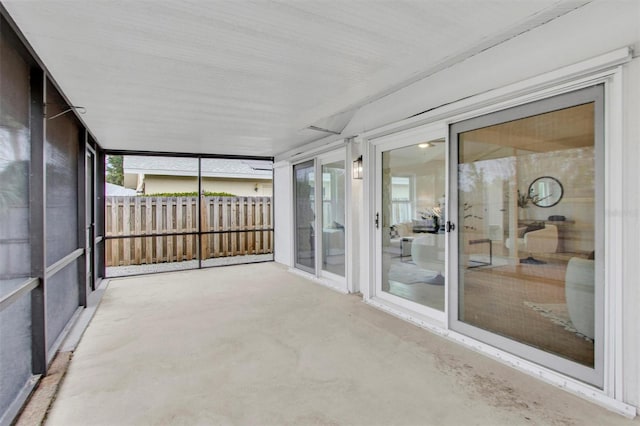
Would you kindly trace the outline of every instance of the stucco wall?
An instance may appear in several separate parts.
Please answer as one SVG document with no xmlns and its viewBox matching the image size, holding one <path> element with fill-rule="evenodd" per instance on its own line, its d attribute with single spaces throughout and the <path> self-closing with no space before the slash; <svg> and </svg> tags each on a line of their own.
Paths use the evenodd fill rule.
<svg viewBox="0 0 640 426">
<path fill-rule="evenodd" d="M 273 192 L 273 186 L 272 181 L 265 180 L 227 179 L 218 179 L 205 177 L 203 180 L 203 190 L 211 192 L 227 192 L 239 196 L 271 196 Z M 174 176 L 145 175 L 145 193 L 149 194 L 173 192 L 193 192 L 198 190 L 198 182 L 196 177 Z"/>
<path fill-rule="evenodd" d="M 284 231 L 282 232 L 274 232 L 274 260 L 288 266 L 292 266 L 292 261 L 293 250 L 292 243 L 292 225 L 293 221 L 292 216 L 292 185 L 293 179 L 290 165 L 286 162 L 279 164 L 274 164 L 274 187 L 278 189 L 274 202 L 274 228 Z"/>
</svg>

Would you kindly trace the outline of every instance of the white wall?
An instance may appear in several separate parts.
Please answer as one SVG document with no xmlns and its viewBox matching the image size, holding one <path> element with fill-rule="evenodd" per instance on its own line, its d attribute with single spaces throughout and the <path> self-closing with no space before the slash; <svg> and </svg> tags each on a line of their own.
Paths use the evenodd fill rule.
<svg viewBox="0 0 640 426">
<path fill-rule="evenodd" d="M 291 166 L 289 162 L 279 162 L 274 165 L 274 261 L 291 267 L 293 251 L 292 242 L 293 221 L 292 212 L 292 184 L 293 180 Z"/>
<path fill-rule="evenodd" d="M 628 402 L 640 407 L 640 280 L 638 261 L 640 255 L 640 189 L 640 176 L 638 164 L 640 163 L 640 59 L 636 59 L 630 64 L 625 67 L 623 91 L 624 95 L 623 118 L 623 163 L 621 167 L 625 185 L 622 189 L 623 205 L 623 212 L 607 212 L 611 214 L 622 214 L 622 226 L 625 237 L 623 241 L 622 252 L 624 257 L 621 275 L 624 283 L 623 298 L 623 354 L 624 376 L 630 379 L 624 381 L 624 394 L 628 397 Z M 640 23 L 640 11 L 637 18 Z"/>
<path fill-rule="evenodd" d="M 604 0 L 591 3 L 544 25 L 519 36 L 363 107 L 356 114 L 340 137 L 356 136 L 366 131 L 402 120 L 428 110 L 434 110 L 449 103 L 511 84 L 628 46 L 635 47 L 636 52 L 640 52 L 640 1 Z M 637 363 L 640 358 L 640 289 L 638 261 L 640 226 L 639 216 L 640 206 L 640 175 L 637 170 L 640 156 L 640 59 L 636 58 L 623 66 L 624 78 L 623 94 L 624 100 L 623 123 L 623 162 L 620 166 L 625 180 L 623 212 L 606 211 L 608 215 L 621 215 L 624 229 L 623 254 L 623 270 L 619 272 L 624 288 L 622 317 L 624 340 L 622 356 L 624 380 L 623 400 L 640 408 L 640 368 Z M 290 218 L 291 175 L 276 169 L 275 188 L 277 212 L 276 217 L 276 260 L 288 264 L 291 251 L 278 255 L 278 247 L 288 244 L 291 233 Z M 354 225 L 366 223 L 361 215 L 362 207 L 354 204 Z M 362 187 L 354 184 L 352 199 L 355 204 L 362 200 Z M 308 150 L 339 138 L 332 137 L 307 145 Z M 365 269 L 359 270 L 364 280 L 369 279 Z M 358 263 L 365 253 L 361 253 L 353 259 Z M 361 281 L 359 285 L 361 289 L 370 283 Z M 288 192 L 288 201 L 282 200 Z"/>
</svg>

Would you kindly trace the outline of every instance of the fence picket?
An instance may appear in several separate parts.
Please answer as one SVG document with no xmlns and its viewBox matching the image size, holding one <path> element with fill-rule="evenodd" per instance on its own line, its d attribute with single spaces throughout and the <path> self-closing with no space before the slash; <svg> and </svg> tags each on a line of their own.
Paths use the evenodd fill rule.
<svg viewBox="0 0 640 426">
<path fill-rule="evenodd" d="M 222 212 L 221 198 L 216 197 L 214 200 L 214 211 L 213 215 L 214 219 L 214 230 L 217 231 L 221 230 Z M 223 256 L 222 251 L 222 240 L 221 235 L 216 233 L 214 236 L 214 257 L 218 257 Z"/>
<path fill-rule="evenodd" d="M 175 218 L 176 226 L 174 232 L 179 232 L 178 230 L 183 229 L 183 209 L 184 205 L 183 201 L 183 197 L 177 197 L 176 200 L 176 214 Z M 176 262 L 180 262 L 184 260 L 183 258 L 184 252 L 184 241 L 183 236 L 176 236 Z"/>
<path fill-rule="evenodd" d="M 225 197 L 221 197 L 221 217 L 220 230 L 224 230 L 228 229 L 229 219 L 229 206 Z M 230 255 L 229 250 L 229 234 L 219 234 L 221 237 L 221 256 L 225 257 Z"/>
<path fill-rule="evenodd" d="M 152 208 L 151 197 L 145 197 L 145 225 L 144 223 L 145 233 L 148 235 L 153 233 L 152 220 Z M 143 254 L 146 264 L 151 264 L 153 261 L 153 238 L 147 237 L 145 240 L 145 249 Z"/>
<path fill-rule="evenodd" d="M 134 200 L 133 217 L 134 229 L 133 233 L 136 235 L 140 235 L 142 233 L 141 218 L 142 214 L 141 209 L 141 197 L 135 197 Z M 142 238 L 133 238 L 134 242 L 134 264 L 141 264 L 142 252 Z"/>
<path fill-rule="evenodd" d="M 167 197 L 167 206 L 166 210 L 167 218 L 166 223 L 165 232 L 170 233 L 175 232 L 175 228 L 174 223 L 175 219 L 175 198 L 171 197 Z M 175 257 L 174 246 L 174 238 L 176 237 L 170 236 L 165 237 L 167 245 L 167 251 L 166 262 L 173 262 Z"/>
<path fill-rule="evenodd" d="M 107 237 L 124 237 L 108 239 L 106 245 L 106 266 L 122 266 L 171 262 L 198 259 L 199 250 L 203 259 L 231 256 L 273 253 L 272 221 L 270 197 L 204 197 L 106 197 L 106 226 L 105 233 Z M 200 228 L 204 233 L 200 238 L 196 235 L 167 236 L 161 234 L 176 233 L 198 233 L 198 221 L 199 212 L 201 220 Z M 207 231 L 214 231 L 219 233 L 206 234 Z M 131 235 L 143 235 L 140 237 L 131 237 Z"/>
<path fill-rule="evenodd" d="M 257 205 L 256 218 L 256 229 L 259 229 L 256 233 L 256 254 L 262 254 L 263 243 L 262 242 L 262 234 L 261 230 L 263 226 L 262 206 L 262 202 Z M 262 201 L 261 197 L 259 201 Z"/>
<path fill-rule="evenodd" d="M 130 214 L 131 210 L 130 203 L 130 197 L 126 197 L 122 199 L 122 202 L 119 206 L 119 211 L 122 206 L 122 235 L 129 235 L 131 232 L 131 223 Z M 123 255 L 121 265 L 127 266 L 131 264 L 131 238 L 123 238 Z"/>
<path fill-rule="evenodd" d="M 164 198 L 152 199 L 155 208 L 155 226 L 152 231 L 156 234 L 160 234 L 165 228 L 163 226 L 163 218 L 164 202 Z M 155 262 L 159 263 L 163 262 L 164 258 L 163 249 L 163 237 L 157 236 L 155 239 L 156 248 L 155 246 L 156 253 Z"/>
<path fill-rule="evenodd" d="M 230 205 L 231 213 L 231 217 L 230 230 L 237 231 L 238 227 L 238 203 L 231 202 L 231 199 L 228 199 Z M 237 255 L 238 251 L 238 243 L 237 245 L 238 237 L 238 232 L 233 232 L 229 234 L 231 238 L 231 256 Z"/>
<path fill-rule="evenodd" d="M 209 230 L 209 204 L 204 196 L 200 196 L 200 228 L 203 232 Z M 211 250 L 209 245 L 210 239 L 208 233 L 201 236 L 200 246 L 200 250 L 202 259 L 208 259 L 210 255 Z"/>
</svg>

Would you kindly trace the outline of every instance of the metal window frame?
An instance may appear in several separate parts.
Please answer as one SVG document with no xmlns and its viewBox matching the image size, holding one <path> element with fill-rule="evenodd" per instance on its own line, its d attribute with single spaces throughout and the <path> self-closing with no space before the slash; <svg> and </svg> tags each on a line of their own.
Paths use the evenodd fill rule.
<svg viewBox="0 0 640 426">
<path fill-rule="evenodd" d="M 203 265 L 202 252 L 202 236 L 210 234 L 224 234 L 262 231 L 275 232 L 275 219 L 273 215 L 274 201 L 274 194 L 272 194 L 271 208 L 272 226 L 264 229 L 215 231 L 208 231 L 202 230 L 202 221 L 200 204 L 202 199 L 197 195 L 197 231 L 123 235 L 105 236 L 106 221 L 104 217 L 106 205 L 106 195 L 104 191 L 106 180 L 106 156 L 140 156 L 186 158 L 192 158 L 198 160 L 197 174 L 198 186 L 198 194 L 202 194 L 202 159 L 209 159 L 247 160 L 268 161 L 274 164 L 274 156 L 245 156 L 239 155 L 192 153 L 179 152 L 128 150 L 103 149 L 101 152 L 102 156 L 98 162 L 103 168 L 98 172 L 101 179 L 100 184 L 102 190 L 100 203 L 96 208 L 104 216 L 100 223 L 102 235 L 101 239 L 102 249 L 100 256 L 102 263 L 102 277 L 109 278 L 139 276 L 158 273 L 174 272 L 176 271 L 164 271 L 137 273 L 122 275 L 106 275 L 106 268 L 104 243 L 109 240 L 131 238 L 146 238 L 180 236 L 197 236 L 197 254 L 198 266 L 194 268 L 187 268 L 183 270 L 205 269 L 214 267 L 229 266 L 225 265 L 209 266 Z M 271 260 L 265 261 L 248 262 L 238 263 L 233 265 L 273 262 L 275 257 L 275 246 Z M 270 177 L 273 182 L 273 169 Z"/>
</svg>

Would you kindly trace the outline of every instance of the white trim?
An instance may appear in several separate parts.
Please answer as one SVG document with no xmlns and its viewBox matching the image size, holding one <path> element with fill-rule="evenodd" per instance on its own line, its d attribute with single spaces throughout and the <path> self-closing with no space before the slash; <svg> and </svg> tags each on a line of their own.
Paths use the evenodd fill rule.
<svg viewBox="0 0 640 426">
<path fill-rule="evenodd" d="M 375 212 L 380 214 L 381 227 L 374 230 L 375 249 L 372 258 L 375 266 L 372 277 L 372 291 L 368 297 L 375 298 L 380 298 L 443 324 L 447 323 L 447 305 L 445 304 L 442 311 L 391 294 L 382 290 L 382 280 L 380 267 L 383 249 L 382 244 L 382 224 L 383 220 L 382 191 L 382 153 L 442 138 L 447 139 L 447 125 L 443 122 L 439 122 L 420 126 L 369 141 L 373 149 L 372 154 L 374 158 L 375 165 L 370 174 L 374 183 L 374 191 L 372 200 Z M 443 289 L 446 303 L 449 284 L 447 242 L 449 234 L 445 232 L 445 261 L 442 273 L 445 277 L 445 284 Z M 445 163 L 444 173 L 446 174 L 448 169 Z M 415 192 L 415 178 L 413 184 Z M 411 200 L 416 202 L 415 197 Z M 445 153 L 445 161 L 447 157 Z"/>
<path fill-rule="evenodd" d="M 344 136 L 338 135 L 334 136 L 331 136 L 309 143 L 276 156 L 276 161 L 289 161 L 293 163 L 299 163 L 325 153 L 344 147 L 350 139 Z M 327 139 L 331 139 L 328 142 Z M 339 138 L 335 140 L 334 138 Z"/>
<path fill-rule="evenodd" d="M 292 178 L 289 185 L 291 197 L 292 220 L 291 245 L 294 249 L 291 254 L 291 265 L 294 270 L 301 273 L 306 277 L 342 293 L 348 294 L 352 285 L 350 280 L 351 274 L 349 266 L 351 258 L 349 247 L 349 234 L 351 211 L 350 196 L 351 186 L 350 161 L 348 157 L 349 145 L 345 146 L 341 144 L 336 147 L 311 156 L 301 157 L 300 161 L 289 163 L 292 171 Z M 341 276 L 322 269 L 322 243 L 323 233 L 316 231 L 314 244 L 315 246 L 314 273 L 297 269 L 296 264 L 295 239 L 296 232 L 295 225 L 295 208 L 296 204 L 293 191 L 295 176 L 293 170 L 295 166 L 312 160 L 315 179 L 314 191 L 316 195 L 315 200 L 315 220 L 316 230 L 323 230 L 322 220 L 323 203 L 322 194 L 322 165 L 331 162 L 343 161 L 345 168 L 345 201 L 344 205 L 345 211 L 345 275 Z M 276 164 L 286 164 L 287 162 L 281 161 Z"/>
<path fill-rule="evenodd" d="M 314 283 L 330 289 L 343 294 L 350 294 L 341 283 L 337 283 L 328 279 L 316 276 L 310 273 L 301 270 L 296 268 L 289 268 L 288 271 L 289 272 L 304 278 Z"/>
<path fill-rule="evenodd" d="M 447 315 L 446 311 L 441 311 L 400 297 L 383 291 L 379 291 L 376 287 L 376 293 L 372 299 L 384 301 L 384 302 L 399 306 L 401 308 L 425 318 L 430 322 L 440 323 L 442 327 L 446 323 Z M 446 295 L 446 288 L 444 290 Z M 447 308 L 445 304 L 444 308 Z"/>
<path fill-rule="evenodd" d="M 615 213 L 623 211 L 623 195 L 624 181 L 622 167 L 617 166 L 623 164 L 623 140 L 622 136 L 623 122 L 623 110 L 622 67 L 618 67 L 605 83 L 605 144 L 604 148 L 605 206 L 605 213 L 604 217 L 605 225 L 604 235 L 605 241 L 605 348 L 611 348 L 605 351 L 605 388 L 610 390 L 609 395 L 623 401 L 623 338 L 623 269 L 624 251 L 623 246 L 624 238 L 623 217 Z"/>
<path fill-rule="evenodd" d="M 443 328 L 423 317 L 377 298 L 363 300 L 370 305 L 416 325 L 426 330 L 487 356 L 555 386 L 563 389 L 597 404 L 607 409 L 632 419 L 638 414 L 635 407 L 617 400 L 596 388 L 565 376 L 554 371 L 523 359 L 459 333 Z"/>
<path fill-rule="evenodd" d="M 345 150 L 345 208 L 345 225 L 346 229 L 345 236 L 345 269 L 346 289 L 348 293 L 353 293 L 354 289 L 353 270 L 353 255 L 352 251 L 353 241 L 353 220 L 352 187 L 352 156 L 353 144 L 352 140 L 349 140 Z"/>
<path fill-rule="evenodd" d="M 448 123 L 462 120 L 539 99 L 552 96 L 554 91 L 559 93 L 569 91 L 573 85 L 600 78 L 604 75 L 610 75 L 612 68 L 630 61 L 632 57 L 632 51 L 630 47 L 624 47 L 614 51 L 516 83 L 482 93 L 435 108 L 425 113 L 394 123 L 364 132 L 360 136 L 364 139 L 370 140 L 415 127 L 444 120 Z M 609 72 L 601 73 L 605 70 Z"/>
<path fill-rule="evenodd" d="M 440 135 L 435 137 L 444 137 L 447 133 L 447 125 L 445 121 L 439 121 L 439 122 L 424 124 L 380 137 L 368 139 L 371 144 L 375 146 L 381 146 L 385 151 L 403 147 L 414 144 L 423 139 L 427 141 L 434 139 L 434 135 Z"/>
<path fill-rule="evenodd" d="M 375 283 L 375 252 L 371 251 L 372 241 L 375 242 L 375 238 L 371 237 L 375 235 L 374 221 L 373 219 L 376 207 L 373 203 L 375 199 L 375 185 L 372 185 L 372 172 L 375 166 L 375 155 L 371 155 L 372 149 L 371 144 L 363 142 L 361 145 L 363 160 L 363 214 L 361 238 L 360 256 L 361 262 L 360 289 L 365 299 L 372 297 L 374 293 Z"/>
</svg>

